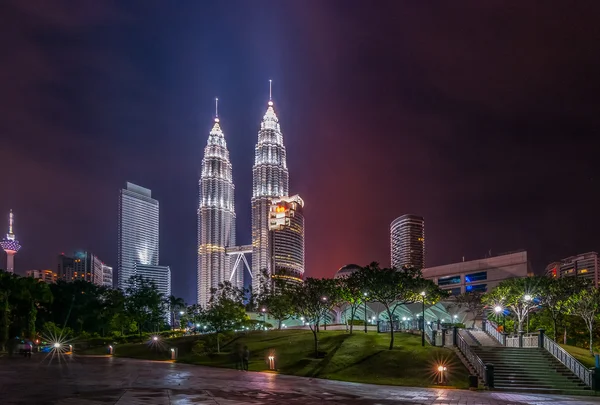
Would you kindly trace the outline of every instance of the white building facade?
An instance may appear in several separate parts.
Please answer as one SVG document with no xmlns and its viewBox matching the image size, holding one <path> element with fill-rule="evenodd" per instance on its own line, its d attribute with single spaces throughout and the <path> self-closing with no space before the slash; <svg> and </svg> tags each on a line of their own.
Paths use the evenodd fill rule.
<svg viewBox="0 0 600 405">
<path fill-rule="evenodd" d="M 234 286 L 243 287 L 243 271 L 236 272 L 232 278 L 233 263 L 230 256 L 226 254 L 226 247 L 235 246 L 236 236 L 234 194 L 234 187 L 232 175 L 232 167 L 223 131 L 220 126 L 220 118 L 216 117 L 205 148 L 202 163 L 199 184 L 197 271 L 197 303 L 205 309 L 209 303 L 212 288 L 217 288 L 218 284 L 224 281 L 231 281 Z"/>
<path fill-rule="evenodd" d="M 121 190 L 120 196 L 118 234 L 118 278 L 117 287 L 125 290 L 130 277 L 135 275 L 135 265 L 142 265 L 157 266 L 159 262 L 159 202 L 151 197 L 151 190 L 127 182 L 126 188 Z"/>
<path fill-rule="evenodd" d="M 286 151 L 283 141 L 283 137 L 277 115 L 275 113 L 271 99 L 266 112 L 263 117 L 258 134 L 258 141 L 255 148 L 255 162 L 253 168 L 253 193 L 251 201 L 252 211 L 252 289 L 257 294 L 260 290 L 260 281 L 263 270 L 272 275 L 272 265 L 269 226 L 269 214 L 271 200 L 289 196 L 289 175 L 286 160 Z"/>
</svg>

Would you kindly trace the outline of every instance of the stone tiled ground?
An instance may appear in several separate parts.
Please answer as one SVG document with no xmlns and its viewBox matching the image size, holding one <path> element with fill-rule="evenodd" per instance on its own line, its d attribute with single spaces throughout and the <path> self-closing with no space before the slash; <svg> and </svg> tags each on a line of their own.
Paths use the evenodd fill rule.
<svg viewBox="0 0 600 405">
<path fill-rule="evenodd" d="M 304 378 L 264 373 L 247 373 L 224 369 L 218 369 L 170 363 L 111 358 L 70 357 L 55 359 L 51 362 L 41 356 L 30 359 L 0 357 L 0 405 L 125 405 L 259 404 L 295 404 L 310 405 L 323 403 L 357 405 L 425 404 L 490 405 L 524 404 L 547 405 L 600 405 L 600 398 L 520 394 L 380 386 Z"/>
</svg>

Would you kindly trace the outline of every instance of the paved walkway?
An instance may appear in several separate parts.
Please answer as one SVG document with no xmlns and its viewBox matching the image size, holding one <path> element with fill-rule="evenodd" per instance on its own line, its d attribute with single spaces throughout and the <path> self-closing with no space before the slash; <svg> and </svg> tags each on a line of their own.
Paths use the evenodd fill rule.
<svg viewBox="0 0 600 405">
<path fill-rule="evenodd" d="M 327 403 L 352 405 L 445 404 L 470 405 L 516 405 L 525 404 L 548 405 L 600 405 L 600 398 L 486 392 L 382 386 L 305 378 L 265 373 L 243 372 L 172 363 L 113 358 L 69 357 L 59 363 L 55 360 L 50 365 L 35 356 L 31 359 L 13 358 L 0 358 L 0 405 L 127 405 L 270 404 L 295 404 L 310 405 Z"/>
</svg>

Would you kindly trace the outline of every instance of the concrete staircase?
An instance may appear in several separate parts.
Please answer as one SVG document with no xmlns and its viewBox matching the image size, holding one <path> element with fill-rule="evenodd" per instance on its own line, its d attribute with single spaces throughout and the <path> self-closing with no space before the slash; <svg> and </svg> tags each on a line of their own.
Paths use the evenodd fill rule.
<svg viewBox="0 0 600 405">
<path fill-rule="evenodd" d="M 489 334 L 481 330 L 471 329 L 473 330 L 464 330 L 470 337 L 474 341 L 475 341 L 477 346 L 496 347 L 502 347 L 500 343 L 496 339 L 492 338 Z"/>
<path fill-rule="evenodd" d="M 489 346 L 479 345 L 470 347 L 482 360 L 486 364 L 490 363 L 494 365 L 494 389 L 504 391 L 563 394 L 593 395 L 593 391 L 588 387 L 566 367 L 545 350 L 540 348 L 509 348 L 501 346 Z"/>
</svg>

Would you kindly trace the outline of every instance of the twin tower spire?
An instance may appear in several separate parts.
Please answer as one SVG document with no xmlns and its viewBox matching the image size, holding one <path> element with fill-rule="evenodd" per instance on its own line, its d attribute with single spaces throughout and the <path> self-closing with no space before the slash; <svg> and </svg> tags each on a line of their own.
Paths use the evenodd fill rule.
<svg viewBox="0 0 600 405">
<path fill-rule="evenodd" d="M 240 256 L 236 259 L 230 252 L 252 253 L 252 265 L 251 274 L 255 291 L 262 272 L 271 268 L 269 237 L 269 206 L 272 199 L 287 197 L 289 181 L 283 137 L 272 99 L 272 81 L 269 80 L 269 103 L 260 125 L 255 152 L 255 162 L 253 168 L 252 221 L 252 246 L 236 246 L 236 221 L 232 167 L 224 134 L 221 128 L 218 112 L 218 97 L 215 101 L 215 118 L 204 152 L 199 183 L 198 230 L 198 261 L 197 274 L 198 302 L 203 308 L 208 305 L 212 290 L 224 281 L 230 281 L 234 286 L 244 286 L 243 268 L 239 268 Z M 247 263 L 244 256 L 243 261 Z"/>
</svg>

